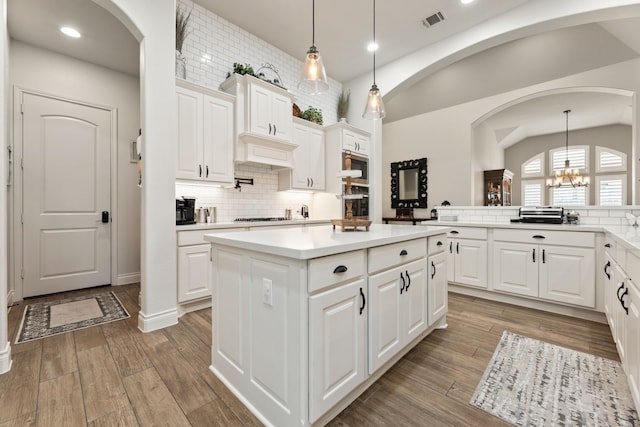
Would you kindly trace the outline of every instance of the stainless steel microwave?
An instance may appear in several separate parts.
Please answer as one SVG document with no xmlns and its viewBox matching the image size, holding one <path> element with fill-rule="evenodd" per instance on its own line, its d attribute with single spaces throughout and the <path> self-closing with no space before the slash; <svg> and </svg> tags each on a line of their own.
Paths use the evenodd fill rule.
<svg viewBox="0 0 640 427">
<path fill-rule="evenodd" d="M 361 177 L 357 178 L 352 178 L 352 184 L 364 184 L 368 185 L 368 158 L 363 156 L 356 155 L 351 152 L 351 170 L 360 170 L 362 173 Z M 343 150 L 342 157 L 342 163 L 344 166 L 345 156 L 346 154 Z"/>
</svg>

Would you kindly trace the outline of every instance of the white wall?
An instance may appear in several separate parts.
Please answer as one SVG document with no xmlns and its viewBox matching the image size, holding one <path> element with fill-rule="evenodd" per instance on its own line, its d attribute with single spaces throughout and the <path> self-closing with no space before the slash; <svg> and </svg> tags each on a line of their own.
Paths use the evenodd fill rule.
<svg viewBox="0 0 640 427">
<path fill-rule="evenodd" d="M 0 73 L 0 142 L 0 176 L 2 180 L 2 189 L 0 193 L 0 212 L 7 212 L 7 165 L 6 148 L 9 136 L 8 124 L 9 120 L 9 96 L 7 96 L 9 90 L 8 77 L 9 38 L 6 26 L 7 10 L 6 0 L 1 0 L 0 5 L 0 56 L 1 60 Z M 8 251 L 7 226 L 8 218 L 5 214 L 0 222 L 0 374 L 7 372 L 11 366 L 11 349 L 8 336 L 7 317 L 7 307 Z"/>
<path fill-rule="evenodd" d="M 420 115 L 383 125 L 383 167 L 388 168 L 388 163 L 399 160 L 399 155 L 408 158 L 428 157 L 428 189 L 429 205 L 438 204 L 445 199 L 456 205 L 469 205 L 480 204 L 481 170 L 499 168 L 504 162 L 500 151 L 495 149 L 495 138 L 481 140 L 483 133 L 474 134 L 472 128 L 477 120 L 500 106 L 529 95 L 554 89 L 572 87 L 610 87 L 638 92 L 640 88 L 640 60 L 632 60 L 536 85 L 531 86 Z M 386 173 L 383 168 L 383 211 L 390 213 L 389 184 L 384 178 Z M 632 136 L 636 154 L 639 150 L 640 130 L 635 125 Z M 637 154 L 634 158 L 635 168 L 640 168 L 640 163 Z M 636 122 L 640 113 L 636 107 L 634 113 Z M 477 160 L 474 153 L 480 153 Z M 492 163 L 491 156 L 495 157 Z"/>
<path fill-rule="evenodd" d="M 17 87 L 43 92 L 65 98 L 113 108 L 117 108 L 117 171 L 118 211 L 113 213 L 118 222 L 117 251 L 117 276 L 124 278 L 139 277 L 140 269 L 140 190 L 137 186 L 137 165 L 129 162 L 130 144 L 137 136 L 140 123 L 139 78 L 101 67 L 16 41 L 12 39 L 10 53 L 10 83 Z"/>
</svg>

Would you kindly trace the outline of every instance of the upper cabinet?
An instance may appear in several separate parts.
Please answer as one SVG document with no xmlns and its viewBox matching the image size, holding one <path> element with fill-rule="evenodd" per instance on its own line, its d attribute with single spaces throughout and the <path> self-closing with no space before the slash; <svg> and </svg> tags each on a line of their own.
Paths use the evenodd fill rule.
<svg viewBox="0 0 640 427">
<path fill-rule="evenodd" d="M 368 156 L 370 149 L 370 134 L 346 123 L 337 123 L 326 128 L 327 138 L 330 138 L 339 142 L 340 148 L 343 151 L 349 150 L 360 155 Z"/>
<path fill-rule="evenodd" d="M 293 154 L 294 165 L 292 170 L 284 170 L 279 172 L 279 191 L 292 189 L 318 191 L 325 190 L 325 151 L 324 132 L 321 126 L 298 118 L 294 118 L 293 131 L 293 141 L 298 145 Z"/>
<path fill-rule="evenodd" d="M 292 107 L 294 96 L 287 91 L 253 76 L 233 74 L 220 85 L 221 90 L 236 96 L 236 113 L 235 118 L 236 132 L 235 161 L 261 163 L 284 168 L 293 168 L 293 151 L 297 146 L 293 140 L 292 133 L 293 125 L 292 116 Z"/>
<path fill-rule="evenodd" d="M 182 80 L 177 80 L 176 85 L 177 133 L 176 178 L 181 179 L 205 181 L 219 183 L 232 183 L 234 171 L 233 162 L 233 131 L 234 97 L 217 91 L 191 84 Z"/>
</svg>

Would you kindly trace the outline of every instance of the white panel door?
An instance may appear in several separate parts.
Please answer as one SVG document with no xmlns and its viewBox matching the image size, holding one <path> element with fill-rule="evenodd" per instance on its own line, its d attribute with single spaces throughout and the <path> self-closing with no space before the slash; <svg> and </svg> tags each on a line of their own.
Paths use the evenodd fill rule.
<svg viewBox="0 0 640 427">
<path fill-rule="evenodd" d="M 233 151 L 234 143 L 234 111 L 232 102 L 210 96 L 204 96 L 203 101 L 203 153 L 204 167 L 203 178 L 208 181 L 227 183 L 232 183 L 234 176 Z"/>
<path fill-rule="evenodd" d="M 263 135 L 272 135 L 273 127 L 271 120 L 271 92 L 257 85 L 249 85 L 250 96 L 249 100 L 250 106 L 250 119 L 250 132 Z"/>
<path fill-rule="evenodd" d="M 494 274 L 493 289 L 517 294 L 538 297 L 538 264 L 541 260 L 540 251 L 536 245 L 506 242 L 494 242 L 493 247 L 493 270 Z"/>
<path fill-rule="evenodd" d="M 346 396 L 365 379 L 366 375 L 366 326 L 367 310 L 365 305 L 366 293 L 364 278 L 310 297 L 309 305 L 309 420 L 312 424 L 323 414 Z"/>
<path fill-rule="evenodd" d="M 626 307 L 628 312 L 625 311 L 625 323 L 624 328 L 627 353 L 624 362 L 630 388 L 635 402 L 640 402 L 640 335 L 639 331 L 640 327 L 640 293 L 636 284 L 629 279 L 627 282 L 627 294 L 623 297 L 624 307 Z"/>
<path fill-rule="evenodd" d="M 447 312 L 448 304 L 448 288 L 446 264 L 447 256 L 447 252 L 443 252 L 429 257 L 429 265 L 428 269 L 429 273 L 428 286 L 428 304 L 429 308 L 428 315 L 428 320 L 429 326 L 433 324 L 437 320 Z"/>
<path fill-rule="evenodd" d="M 553 246 L 542 246 L 538 246 L 541 250 L 539 268 L 539 297 L 551 300 L 584 306 L 591 308 L 595 307 L 595 249 Z"/>
<path fill-rule="evenodd" d="M 404 294 L 404 302 L 402 308 L 404 319 L 404 344 L 407 344 L 428 328 L 428 295 L 426 267 L 427 263 L 426 259 L 421 259 L 401 267 L 401 274 L 403 270 L 406 283 Z"/>
<path fill-rule="evenodd" d="M 324 134 L 323 130 L 317 129 L 311 129 L 309 133 L 307 141 L 308 145 L 308 158 L 310 183 L 312 188 L 316 190 L 325 190 L 325 151 Z"/>
<path fill-rule="evenodd" d="M 274 127 L 272 131 L 272 135 L 278 138 L 288 140 L 292 140 L 292 102 L 289 97 L 275 93 L 272 93 L 271 102 L 271 120 Z"/>
<path fill-rule="evenodd" d="M 400 289 L 406 287 L 406 278 L 403 286 L 399 269 L 395 268 L 369 277 L 369 325 L 368 329 L 369 363 L 369 373 L 373 373 L 399 351 L 403 343 L 402 339 L 404 334 L 402 322 L 402 300 L 404 295 L 400 295 Z"/>
<path fill-rule="evenodd" d="M 189 179 L 202 179 L 203 175 L 203 170 L 202 125 L 202 94 L 177 86 L 176 91 L 177 142 L 176 163 L 176 178 Z"/>
<path fill-rule="evenodd" d="M 293 131 L 294 141 L 299 145 L 292 151 L 294 166 L 292 170 L 291 185 L 293 187 L 301 189 L 308 189 L 310 184 L 309 179 L 309 139 L 311 129 L 306 126 L 294 124 Z"/>
<path fill-rule="evenodd" d="M 455 266 L 455 281 L 459 283 L 483 288 L 487 287 L 487 241 L 459 239 L 455 244 L 455 251 L 456 255 Z"/>
<path fill-rule="evenodd" d="M 23 268 L 24 272 L 23 293 L 25 297 L 109 284 L 110 280 L 110 218 L 102 223 L 103 211 L 110 216 L 110 177 L 111 111 L 33 94 L 23 94 Z"/>
<path fill-rule="evenodd" d="M 178 302 L 186 302 L 211 295 L 210 281 L 211 273 L 211 244 L 201 244 L 203 245 L 184 246 L 178 248 Z"/>
</svg>

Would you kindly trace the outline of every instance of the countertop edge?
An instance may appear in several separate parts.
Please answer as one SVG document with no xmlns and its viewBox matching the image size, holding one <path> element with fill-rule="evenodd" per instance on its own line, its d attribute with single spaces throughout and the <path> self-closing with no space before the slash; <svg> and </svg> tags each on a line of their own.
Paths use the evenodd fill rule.
<svg viewBox="0 0 640 427">
<path fill-rule="evenodd" d="M 301 220 L 270 221 L 261 221 L 252 222 L 246 221 L 215 223 L 201 223 L 181 225 L 176 225 L 176 232 L 197 230 L 198 231 L 232 228 L 265 227 L 287 225 L 302 225 L 309 224 L 313 225 L 322 224 L 330 224 L 331 220 L 323 219 Z"/>
</svg>

